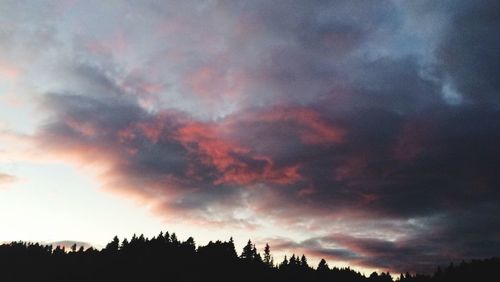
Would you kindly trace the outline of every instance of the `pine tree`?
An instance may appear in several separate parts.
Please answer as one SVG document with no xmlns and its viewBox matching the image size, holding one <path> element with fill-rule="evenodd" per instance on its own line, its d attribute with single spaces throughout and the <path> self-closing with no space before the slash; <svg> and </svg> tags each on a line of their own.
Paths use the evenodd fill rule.
<svg viewBox="0 0 500 282">
<path fill-rule="evenodd" d="M 298 266 L 298 261 L 295 256 L 295 254 L 292 254 L 292 257 L 290 259 L 289 264 L 291 267 L 295 267 Z"/>
<path fill-rule="evenodd" d="M 285 254 L 283 261 L 279 264 L 279 268 L 281 269 L 286 268 L 289 264 L 289 262 L 286 255 Z"/>
<path fill-rule="evenodd" d="M 113 240 L 109 243 L 106 245 L 105 250 L 113 253 L 118 251 L 120 242 L 118 237 L 116 236 L 114 236 Z"/>
<path fill-rule="evenodd" d="M 138 239 L 135 233 L 134 233 L 130 241 L 130 245 L 133 246 L 135 246 L 137 244 L 138 240 Z"/>
<path fill-rule="evenodd" d="M 120 249 L 123 250 L 128 248 L 129 244 L 127 237 L 126 239 L 125 237 L 123 241 L 122 241 Z"/>
<path fill-rule="evenodd" d="M 266 243 L 266 245 L 264 251 L 264 260 L 263 260 L 266 265 L 273 268 L 272 257 L 270 253 L 270 249 L 269 244 Z"/>
<path fill-rule="evenodd" d="M 300 261 L 300 266 L 303 268 L 309 268 L 309 266 L 307 260 L 307 259 L 304 254 L 303 254 Z"/>
<path fill-rule="evenodd" d="M 317 270 L 322 272 L 324 271 L 328 271 L 330 270 L 328 265 L 324 259 L 321 259 L 321 260 L 318 265 Z"/>
<path fill-rule="evenodd" d="M 230 237 L 230 239 L 227 246 L 228 250 L 228 253 L 231 255 L 229 256 L 233 258 L 237 257 L 237 254 L 236 249 L 234 243 L 233 237 Z"/>
<path fill-rule="evenodd" d="M 165 242 L 167 245 L 171 243 L 171 240 L 169 232 L 167 231 L 165 234 L 164 238 Z"/>
<path fill-rule="evenodd" d="M 261 253 L 256 253 L 254 257 L 254 261 L 259 264 L 262 264 L 263 262 L 262 258 L 260 254 Z"/>
<path fill-rule="evenodd" d="M 161 231 L 157 237 L 157 239 L 159 242 L 163 242 L 165 239 L 165 238 L 162 231 Z"/>
<path fill-rule="evenodd" d="M 172 235 L 170 237 L 171 242 L 173 246 L 179 246 L 180 244 L 180 242 L 179 242 L 175 233 L 172 233 Z"/>
<path fill-rule="evenodd" d="M 262 263 L 262 258 L 258 252 L 257 251 L 255 244 L 254 244 L 252 248 L 252 256 L 253 260 L 259 263 Z"/>
<path fill-rule="evenodd" d="M 253 260 L 254 258 L 254 247 L 250 239 L 247 243 L 247 244 L 243 249 L 242 253 L 239 257 L 245 260 Z"/>
<path fill-rule="evenodd" d="M 196 248 L 195 242 L 193 238 L 194 237 L 189 237 L 186 241 L 181 244 L 186 247 L 189 250 L 193 252 L 197 249 Z"/>
</svg>

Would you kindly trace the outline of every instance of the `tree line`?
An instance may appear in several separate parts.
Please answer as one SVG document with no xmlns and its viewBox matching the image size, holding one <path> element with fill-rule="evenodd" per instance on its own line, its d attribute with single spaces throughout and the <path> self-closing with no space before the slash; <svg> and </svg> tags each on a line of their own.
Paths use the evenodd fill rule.
<svg viewBox="0 0 500 282">
<path fill-rule="evenodd" d="M 281 281 L 285 282 L 302 281 L 333 281 L 344 282 L 370 281 L 385 282 L 394 281 L 390 273 L 381 273 L 373 272 L 368 277 L 348 267 L 342 268 L 330 267 L 323 258 L 316 267 L 310 266 L 305 255 L 285 256 L 281 262 L 276 263 L 271 252 L 271 248 L 267 243 L 262 254 L 258 252 L 256 246 L 249 240 L 239 255 L 236 251 L 232 237 L 227 241 L 211 241 L 206 245 L 197 247 L 192 237 L 180 242 L 175 233 L 162 233 L 152 238 L 134 235 L 130 240 L 126 238 L 121 241 L 116 236 L 101 250 L 90 247 L 85 249 L 74 244 L 68 251 L 65 247 L 22 242 L 16 242 L 0 245 L 0 281 L 166 281 Z M 413 275 L 409 273 L 399 275 L 395 281 L 412 282 L 484 281 L 496 281 L 500 267 L 500 257 L 483 260 L 475 260 L 457 265 L 452 264 L 444 268 L 438 267 L 433 275 Z"/>
</svg>

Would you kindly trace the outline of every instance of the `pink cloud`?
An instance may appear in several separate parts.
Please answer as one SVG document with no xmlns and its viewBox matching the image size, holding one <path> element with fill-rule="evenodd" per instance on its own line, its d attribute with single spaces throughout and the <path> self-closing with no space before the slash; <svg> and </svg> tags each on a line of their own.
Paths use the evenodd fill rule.
<svg viewBox="0 0 500 282">
<path fill-rule="evenodd" d="M 193 122 L 187 124 L 179 129 L 174 136 L 193 154 L 199 156 L 204 164 L 215 166 L 222 176 L 215 181 L 214 184 L 234 184 L 243 185 L 261 181 L 282 184 L 289 184 L 297 181 L 300 177 L 298 170 L 299 166 L 297 165 L 281 168 L 277 168 L 271 158 L 263 156 L 256 155 L 248 148 L 236 143 L 235 141 L 222 138 L 223 134 L 219 132 L 217 125 L 209 124 L 198 122 Z M 252 167 L 248 162 L 257 163 L 256 167 Z M 244 162 L 242 158 L 247 160 Z"/>
<path fill-rule="evenodd" d="M 89 51 L 96 54 L 105 55 L 113 55 L 122 56 L 129 52 L 130 48 L 129 40 L 125 32 L 120 29 L 113 34 L 103 39 L 99 40 L 90 40 L 85 43 L 85 48 Z"/>
<path fill-rule="evenodd" d="M 280 123 L 288 124 L 290 128 L 291 133 L 297 135 L 300 140 L 305 144 L 312 145 L 330 145 L 342 143 L 345 136 L 345 131 L 339 126 L 334 125 L 332 121 L 329 120 L 313 109 L 305 107 L 279 107 L 277 106 L 263 111 L 249 112 L 237 115 L 225 122 L 230 126 L 235 127 L 242 123 L 249 124 L 253 124 L 264 123 L 270 125 L 277 125 Z"/>
<path fill-rule="evenodd" d="M 5 64 L 7 63 L 0 62 L 0 77 L 2 77 L 2 80 L 15 81 L 21 74 L 21 69 L 13 65 Z"/>
<path fill-rule="evenodd" d="M 67 118 L 65 121 L 68 126 L 80 134 L 84 137 L 94 137 L 97 135 L 97 131 L 96 126 L 88 122 L 83 121 L 85 122 L 76 121 L 75 119 L 71 118 Z"/>
</svg>

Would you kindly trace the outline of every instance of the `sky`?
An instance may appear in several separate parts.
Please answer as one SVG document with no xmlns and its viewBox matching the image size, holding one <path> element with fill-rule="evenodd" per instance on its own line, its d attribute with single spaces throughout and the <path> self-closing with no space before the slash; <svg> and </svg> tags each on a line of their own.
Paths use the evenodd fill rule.
<svg viewBox="0 0 500 282">
<path fill-rule="evenodd" d="M 348 266 L 362 270 L 428 272 L 449 262 L 500 255 L 500 34 L 500 2 L 463 0 L 421 1 L 384 0 L 374 1 L 224 1 L 208 0 L 188 1 L 8 1 L 0 1 L 0 241 L 79 241 L 102 247 L 115 235 L 129 238 L 135 233 L 153 236 L 161 231 L 176 232 L 182 240 L 192 235 L 199 244 L 233 236 L 239 250 L 250 238 L 261 251 L 267 241 L 278 263 L 284 254 L 306 254 L 314 264 L 323 257 L 333 266 Z"/>
</svg>

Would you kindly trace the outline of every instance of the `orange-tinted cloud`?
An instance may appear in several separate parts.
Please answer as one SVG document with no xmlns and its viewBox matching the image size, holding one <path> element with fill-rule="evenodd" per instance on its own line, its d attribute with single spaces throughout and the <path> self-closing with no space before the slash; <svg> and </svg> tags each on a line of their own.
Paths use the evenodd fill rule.
<svg viewBox="0 0 500 282">
<path fill-rule="evenodd" d="M 6 186 L 7 185 L 16 181 L 18 179 L 14 176 L 9 174 L 1 173 L 0 174 L 0 187 Z"/>
</svg>

